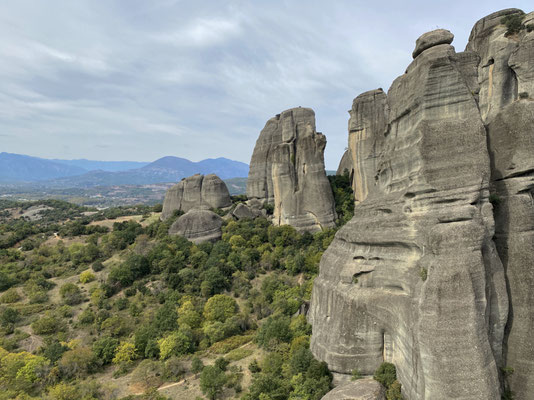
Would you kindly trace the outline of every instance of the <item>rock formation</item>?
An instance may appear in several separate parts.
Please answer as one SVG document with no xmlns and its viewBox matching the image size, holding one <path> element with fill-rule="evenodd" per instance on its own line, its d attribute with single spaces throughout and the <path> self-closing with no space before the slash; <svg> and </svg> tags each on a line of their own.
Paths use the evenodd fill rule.
<svg viewBox="0 0 534 400">
<path fill-rule="evenodd" d="M 213 212 L 205 208 L 196 208 L 189 211 L 185 214 L 179 217 L 171 226 L 168 233 L 172 235 L 174 234 L 182 236 L 197 244 L 208 241 L 214 241 L 220 239 L 222 235 L 222 218 Z"/>
<path fill-rule="evenodd" d="M 514 368 L 514 372 L 508 379 L 516 400 L 524 400 L 532 398 L 534 391 L 534 275 L 534 205 L 533 198 L 534 176 L 534 31 L 523 30 L 517 34 L 505 37 L 506 27 L 500 23 L 503 16 L 521 16 L 522 12 L 516 9 L 508 9 L 490 15 L 477 22 L 472 30 L 466 50 L 476 52 L 480 57 L 478 68 L 478 79 L 480 86 L 479 102 L 482 118 L 487 128 L 492 171 L 491 180 L 491 189 L 495 207 L 496 234 L 495 239 L 498 251 L 506 272 L 510 301 L 510 315 L 507 323 L 504 344 L 506 366 Z M 523 17 L 522 23 L 534 27 L 534 12 Z"/>
<path fill-rule="evenodd" d="M 349 150 L 346 150 L 343 155 L 340 161 L 338 168 L 336 172 L 336 175 L 343 175 L 345 170 L 349 171 L 349 175 L 352 175 L 353 170 L 352 163 L 352 159 Z"/>
<path fill-rule="evenodd" d="M 395 80 L 387 94 L 378 89 L 357 96 L 350 111 L 349 142 L 356 207 L 353 219 L 340 230 L 322 258 L 319 276 L 315 279 L 309 318 L 313 325 L 312 352 L 326 362 L 334 373 L 348 374 L 356 367 L 362 374 L 371 374 L 383 360 L 396 364 L 398 376 L 407 399 L 499 399 L 503 389 L 501 368 L 508 365 L 516 370 L 509 381 L 517 399 L 529 399 L 534 391 L 534 337 L 531 333 L 534 325 L 534 203 L 532 193 L 534 185 L 534 31 L 523 30 L 513 35 L 505 36 L 507 28 L 501 24 L 501 17 L 521 12 L 513 9 L 493 14 L 476 23 L 465 52 L 457 53 L 451 45 L 452 34 L 444 29 L 426 33 L 417 40 L 414 59 L 404 74 Z M 522 21 L 526 24 L 534 18 L 530 13 Z"/>
<path fill-rule="evenodd" d="M 267 122 L 258 139 L 252 156 L 247 186 L 247 195 L 249 199 L 257 199 L 274 204 L 274 213 L 273 224 L 278 225 L 290 224 L 299 230 L 317 231 L 322 228 L 334 226 L 336 217 L 333 195 L 325 172 L 323 155 L 326 144 L 326 137 L 315 130 L 315 113 L 310 108 L 295 108 L 283 112 Z"/>
<path fill-rule="evenodd" d="M 239 220 L 244 219 L 253 219 L 261 215 L 260 209 L 256 209 L 248 205 L 241 203 L 239 203 L 233 211 L 232 214 L 235 218 Z"/>
<path fill-rule="evenodd" d="M 164 201 L 161 219 L 164 220 L 170 217 L 176 209 L 186 212 L 194 208 L 205 206 L 209 208 L 223 208 L 231 205 L 231 201 L 229 193 L 225 183 L 220 178 L 213 174 L 205 175 L 197 174 L 184 179 L 170 188 L 167 192 Z"/>
<path fill-rule="evenodd" d="M 364 379 L 360 379 L 337 387 L 322 398 L 321 400 L 386 400 L 384 387 L 372 378 L 366 378 Z"/>
</svg>

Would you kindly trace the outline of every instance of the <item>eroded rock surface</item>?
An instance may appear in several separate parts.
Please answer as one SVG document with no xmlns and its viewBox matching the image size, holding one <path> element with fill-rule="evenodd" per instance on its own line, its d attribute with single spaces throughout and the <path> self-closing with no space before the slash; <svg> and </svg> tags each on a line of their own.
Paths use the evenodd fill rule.
<svg viewBox="0 0 534 400">
<path fill-rule="evenodd" d="M 366 378 L 364 379 L 360 379 L 337 387 L 325 395 L 321 400 L 386 400 L 384 387 L 372 378 Z"/>
<path fill-rule="evenodd" d="M 231 199 L 225 183 L 217 176 L 213 174 L 205 175 L 197 174 L 184 179 L 177 184 L 171 187 L 167 192 L 164 200 L 161 218 L 164 220 L 172 216 L 174 211 L 179 210 L 186 212 L 194 208 L 205 206 L 209 208 L 223 208 L 231 205 Z"/>
<path fill-rule="evenodd" d="M 298 230 L 315 231 L 335 225 L 336 214 L 332 192 L 324 169 L 324 149 L 326 145 L 326 137 L 316 131 L 314 111 L 308 108 L 294 108 L 283 112 L 279 115 L 269 120 L 259 136 L 251 159 L 249 177 L 247 183 L 247 196 L 251 199 L 256 199 L 274 204 L 273 224 L 278 225 L 292 225 Z"/>
<path fill-rule="evenodd" d="M 338 168 L 336 172 L 336 175 L 343 175 L 346 169 L 347 172 L 348 170 L 349 176 L 352 175 L 353 168 L 352 165 L 352 161 L 351 156 L 349 150 L 346 150 L 343 155 L 338 166 Z"/>
<path fill-rule="evenodd" d="M 478 79 L 480 87 L 480 111 L 487 128 L 492 170 L 491 189 L 495 207 L 496 234 L 495 242 L 506 272 L 510 302 L 510 312 L 504 340 L 504 356 L 506 366 L 514 368 L 514 372 L 508 379 L 516 400 L 529 400 L 534 392 L 534 284 L 534 204 L 533 200 L 534 170 L 534 31 L 529 32 L 525 29 L 514 35 L 505 37 L 506 27 L 500 24 L 502 16 L 521 15 L 522 11 L 515 9 L 508 9 L 491 14 L 476 23 L 471 33 L 467 49 L 479 54 Z M 534 24 L 534 13 L 523 16 L 523 24 Z"/>
<path fill-rule="evenodd" d="M 181 216 L 172 224 L 169 230 L 169 234 L 174 235 L 174 234 L 182 236 L 188 239 L 194 243 L 200 243 L 208 241 L 214 241 L 220 239 L 222 235 L 221 227 L 223 222 L 222 218 L 210 210 L 203 208 L 196 208 L 198 209 L 193 209 Z"/>
<path fill-rule="evenodd" d="M 479 109 L 479 55 L 472 51 L 457 54 L 448 40 L 430 40 L 428 33 L 418 40 L 414 59 L 405 73 L 394 81 L 387 94 L 379 89 L 365 93 L 354 99 L 349 126 L 349 149 L 354 170 L 353 182 L 356 204 L 354 218 L 340 230 L 322 258 L 319 276 L 315 279 L 310 314 L 313 330 L 311 349 L 317 357 L 326 361 L 334 372 L 349 374 L 355 367 L 364 374 L 372 374 L 383 361 L 394 362 L 406 399 L 499 399 L 501 394 L 500 367 L 504 366 L 503 341 L 508 314 L 508 298 L 504 269 L 493 241 L 494 225 L 492 206 L 489 201 L 490 164 L 484 120 Z"/>
</svg>

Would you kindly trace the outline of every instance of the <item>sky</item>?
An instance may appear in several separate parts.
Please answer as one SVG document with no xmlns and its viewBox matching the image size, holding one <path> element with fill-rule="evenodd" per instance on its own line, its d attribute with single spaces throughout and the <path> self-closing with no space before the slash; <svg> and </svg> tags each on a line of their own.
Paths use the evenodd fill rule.
<svg viewBox="0 0 534 400">
<path fill-rule="evenodd" d="M 327 169 L 336 169 L 347 143 L 347 125 L 352 101 L 359 93 L 381 87 L 386 91 L 394 79 L 403 73 L 410 62 L 415 40 L 424 32 L 438 28 L 448 29 L 455 34 L 454 45 L 458 52 L 464 50 L 471 28 L 477 20 L 497 10 L 513 7 L 529 12 L 534 9 L 532 1 L 400 1 L 315 0 L 193 0 L 189 1 L 171 0 L 2 0 L 0 9 L 0 150 L 47 158 L 150 161 L 170 155 L 197 161 L 206 158 L 224 157 L 248 163 L 258 136 L 266 121 L 285 109 L 301 106 L 315 109 L 317 130 L 327 135 L 325 161 Z"/>
</svg>

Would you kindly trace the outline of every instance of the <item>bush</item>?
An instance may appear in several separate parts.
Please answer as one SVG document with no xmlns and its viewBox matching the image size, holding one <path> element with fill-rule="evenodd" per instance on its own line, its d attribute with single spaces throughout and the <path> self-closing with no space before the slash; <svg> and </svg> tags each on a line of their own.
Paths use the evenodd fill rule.
<svg viewBox="0 0 534 400">
<path fill-rule="evenodd" d="M 293 337 L 290 328 L 290 319 L 288 316 L 280 315 L 276 315 L 268 318 L 261 326 L 257 333 L 256 340 L 260 346 L 267 349 L 272 347 L 281 342 L 289 343 Z"/>
<path fill-rule="evenodd" d="M 194 358 L 193 356 L 191 367 L 191 372 L 195 374 L 202 372 L 203 368 L 204 370 L 204 365 L 201 359 L 196 356 Z"/>
<path fill-rule="evenodd" d="M 0 298 L 0 302 L 3 303 L 12 304 L 10 303 L 15 303 L 21 300 L 21 297 L 18 292 L 16 288 L 11 288 L 4 292 Z"/>
<path fill-rule="evenodd" d="M 404 399 L 401 392 L 401 384 L 396 379 L 387 390 L 386 393 L 386 399 L 389 400 L 402 400 Z"/>
<path fill-rule="evenodd" d="M 79 279 L 80 283 L 84 284 L 95 280 L 95 276 L 91 271 L 87 270 L 83 272 L 80 275 Z"/>
<path fill-rule="evenodd" d="M 351 375 L 351 379 L 352 381 L 362 379 L 362 375 L 360 374 L 359 370 L 355 368 L 354 370 L 353 368 Z"/>
<path fill-rule="evenodd" d="M 507 29 L 505 36 L 508 36 L 519 33 L 523 29 L 526 27 L 522 23 L 523 17 L 524 19 L 524 14 L 511 14 L 501 18 L 501 23 L 505 25 Z"/>
<path fill-rule="evenodd" d="M 187 354 L 192 352 L 194 343 L 193 341 L 192 332 L 182 327 L 177 331 L 172 333 L 164 338 L 159 340 L 158 343 L 160 351 L 160 358 L 164 360 L 174 355 L 175 356 Z"/>
<path fill-rule="evenodd" d="M 66 304 L 71 305 L 75 305 L 81 303 L 82 299 L 82 294 L 80 288 L 76 285 L 72 283 L 67 283 L 62 285 L 59 292 L 61 297 Z"/>
<path fill-rule="evenodd" d="M 64 322 L 55 316 L 50 314 L 46 314 L 38 320 L 32 323 L 31 326 L 32 329 L 35 334 L 44 335 L 51 334 L 62 331 L 66 329 Z"/>
<path fill-rule="evenodd" d="M 92 264 L 92 268 L 94 272 L 98 272 L 104 269 L 104 266 L 101 261 L 97 261 Z"/>
<path fill-rule="evenodd" d="M 383 362 L 378 368 L 375 372 L 373 378 L 380 383 L 386 388 L 389 388 L 396 380 L 396 368 L 394 364 L 386 362 Z"/>
</svg>

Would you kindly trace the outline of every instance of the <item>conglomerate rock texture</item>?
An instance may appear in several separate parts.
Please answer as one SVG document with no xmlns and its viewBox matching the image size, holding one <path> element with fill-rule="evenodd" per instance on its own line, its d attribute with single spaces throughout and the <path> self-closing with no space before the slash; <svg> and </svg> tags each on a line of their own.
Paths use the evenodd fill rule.
<svg viewBox="0 0 534 400">
<path fill-rule="evenodd" d="M 194 208 L 205 206 L 209 208 L 223 208 L 231 205 L 231 199 L 226 185 L 219 177 L 214 174 L 204 175 L 197 174 L 184 179 L 169 189 L 165 196 L 161 218 L 163 221 L 173 215 L 173 211 L 180 210 L 186 212 Z"/>
<path fill-rule="evenodd" d="M 324 151 L 326 144 L 326 137 L 315 130 L 315 113 L 311 109 L 299 107 L 287 110 L 269 120 L 259 136 L 251 159 L 249 175 L 247 183 L 247 195 L 249 199 L 257 199 L 274 204 L 273 223 L 277 225 L 291 225 L 300 231 L 314 231 L 335 226 L 336 214 L 333 196 L 324 166 Z"/>
<path fill-rule="evenodd" d="M 534 183 L 534 31 L 522 30 L 517 34 L 505 36 L 507 28 L 501 24 L 501 17 L 521 12 L 512 8 L 493 14 L 475 24 L 465 52 L 457 53 L 451 45 L 452 35 L 443 30 L 427 33 L 418 40 L 414 60 L 403 75 L 395 80 L 387 94 L 380 90 L 366 92 L 355 99 L 350 113 L 349 130 L 349 151 L 352 160 L 356 215 L 339 232 L 321 259 L 319 276 L 315 279 L 309 318 L 313 325 L 311 348 L 317 357 L 326 361 L 333 372 L 348 374 L 356 367 L 362 374 L 371 374 L 384 360 L 397 365 L 397 375 L 407 399 L 500 399 L 503 388 L 502 367 L 510 366 L 516 371 L 507 380 L 517 399 L 530 399 L 534 390 L 534 203 L 532 192 Z M 533 19 L 530 13 L 522 21 L 526 24 Z"/>
</svg>

